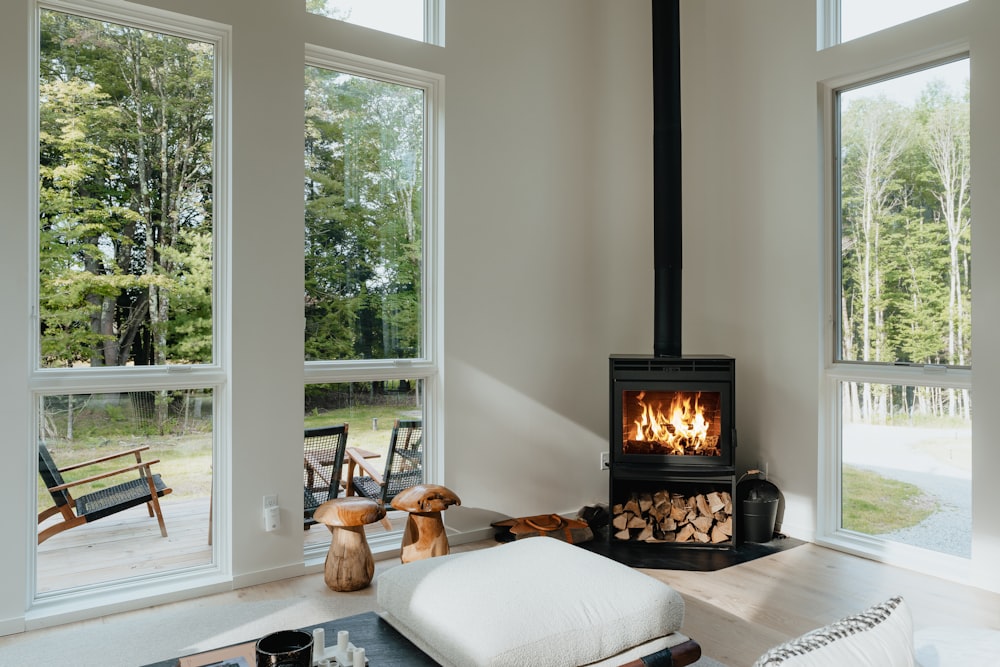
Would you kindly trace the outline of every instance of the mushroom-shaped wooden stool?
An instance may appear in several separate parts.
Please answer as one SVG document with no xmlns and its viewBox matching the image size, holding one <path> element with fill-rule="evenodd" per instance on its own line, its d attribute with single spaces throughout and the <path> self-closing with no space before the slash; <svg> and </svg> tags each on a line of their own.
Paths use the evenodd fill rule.
<svg viewBox="0 0 1000 667">
<path fill-rule="evenodd" d="M 352 591 L 364 588 L 370 584 L 374 573 L 374 559 L 366 538 L 365 525 L 378 521 L 385 516 L 385 508 L 375 501 L 361 496 L 351 496 L 332 499 L 321 504 L 314 513 L 314 519 L 328 527 L 332 535 L 330 546 L 325 562 L 325 584 L 334 591 Z"/>
<path fill-rule="evenodd" d="M 403 563 L 448 554 L 450 550 L 441 515 L 442 512 L 452 505 L 461 505 L 459 497 L 451 490 L 443 486 L 431 484 L 419 484 L 401 491 L 390 501 L 393 508 L 409 513 L 402 541 L 401 559 Z"/>
</svg>

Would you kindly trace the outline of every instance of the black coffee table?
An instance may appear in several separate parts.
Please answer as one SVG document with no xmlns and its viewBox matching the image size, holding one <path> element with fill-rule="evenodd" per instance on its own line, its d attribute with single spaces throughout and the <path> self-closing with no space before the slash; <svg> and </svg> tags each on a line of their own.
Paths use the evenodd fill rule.
<svg viewBox="0 0 1000 667">
<path fill-rule="evenodd" d="M 302 628 L 301 629 L 311 633 L 313 629 L 323 628 L 328 647 L 336 644 L 338 631 L 345 630 L 349 632 L 350 641 L 356 646 L 364 648 L 370 667 L 396 666 L 415 667 L 435 667 L 439 665 L 373 611 Z M 149 664 L 143 667 L 177 667 L 180 657 Z"/>
</svg>

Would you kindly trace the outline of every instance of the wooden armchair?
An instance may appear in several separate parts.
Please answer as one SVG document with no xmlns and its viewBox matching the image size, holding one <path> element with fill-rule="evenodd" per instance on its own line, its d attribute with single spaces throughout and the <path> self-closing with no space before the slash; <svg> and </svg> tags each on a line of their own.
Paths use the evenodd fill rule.
<svg viewBox="0 0 1000 667">
<path fill-rule="evenodd" d="M 304 466 L 303 470 L 304 500 L 304 528 L 308 529 L 315 523 L 314 514 L 317 508 L 323 503 L 338 496 L 342 487 L 342 471 L 349 429 L 347 423 L 304 430 Z"/>
<path fill-rule="evenodd" d="M 54 535 L 73 527 L 102 518 L 145 503 L 151 517 L 156 516 L 162 537 L 168 537 L 158 499 L 172 491 L 161 479 L 160 475 L 151 473 L 151 465 L 159 463 L 159 459 L 142 461 L 141 452 L 148 450 L 148 445 L 59 468 L 55 464 L 47 448 L 43 443 L 38 443 L 39 473 L 55 505 L 38 514 L 39 525 L 48 518 L 59 514 L 63 517 L 61 521 L 46 528 L 37 535 L 39 545 Z M 68 483 L 62 478 L 62 473 L 133 455 L 136 463 L 107 472 L 93 475 Z M 104 479 L 119 477 L 130 473 L 137 473 L 132 479 L 92 491 L 74 499 L 69 489 Z"/>
<path fill-rule="evenodd" d="M 358 494 L 372 499 L 387 507 L 393 498 L 402 490 L 423 482 L 422 420 L 395 420 L 383 471 L 376 469 L 360 450 L 348 447 L 348 484 L 347 495 Z M 360 467 L 363 474 L 355 476 L 353 473 L 355 466 Z M 383 525 L 388 527 L 388 520 L 383 518 Z"/>
</svg>

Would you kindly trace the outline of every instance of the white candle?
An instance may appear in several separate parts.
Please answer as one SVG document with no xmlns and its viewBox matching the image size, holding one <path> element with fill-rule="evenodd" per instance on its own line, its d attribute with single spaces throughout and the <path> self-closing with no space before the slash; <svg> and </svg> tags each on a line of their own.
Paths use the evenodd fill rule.
<svg viewBox="0 0 1000 667">
<path fill-rule="evenodd" d="M 315 628 L 313 631 L 313 662 L 319 662 L 324 658 L 325 652 L 325 632 L 323 628 Z"/>
<path fill-rule="evenodd" d="M 365 648 L 355 648 L 353 654 L 353 658 L 352 662 L 354 667 L 363 667 L 365 664 Z"/>
<path fill-rule="evenodd" d="M 338 650 L 347 652 L 346 651 L 348 647 L 349 639 L 349 632 L 345 630 L 342 630 L 338 632 L 337 640 L 338 638 Z"/>
</svg>

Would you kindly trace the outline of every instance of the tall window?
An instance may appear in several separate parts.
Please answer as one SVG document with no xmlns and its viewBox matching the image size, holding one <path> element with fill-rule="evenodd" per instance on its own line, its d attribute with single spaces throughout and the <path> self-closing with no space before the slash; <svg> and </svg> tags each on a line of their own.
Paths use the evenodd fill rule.
<svg viewBox="0 0 1000 667">
<path fill-rule="evenodd" d="M 835 348 L 830 376 L 836 385 L 840 442 L 839 529 L 853 535 L 969 558 L 971 553 L 971 278 L 972 274 L 969 97 L 968 58 L 877 82 L 843 89 L 836 93 L 839 168 L 837 200 Z"/>
<path fill-rule="evenodd" d="M 153 520 L 150 533 L 144 505 L 56 534 L 38 547 L 37 593 L 104 583 L 213 562 L 209 533 L 215 403 L 224 377 L 216 364 L 219 337 L 216 269 L 217 169 L 217 56 L 223 35 L 162 19 L 163 32 L 148 27 L 161 24 L 159 15 L 142 12 L 107 16 L 42 9 L 39 14 L 38 91 L 37 364 L 31 381 L 37 397 L 37 437 L 60 468 L 141 445 L 151 446 L 146 458 L 160 458 L 155 470 L 173 491 L 161 501 L 168 534 L 180 535 L 191 523 L 201 524 L 196 549 L 178 558 L 176 539 L 163 539 Z M 128 535 L 128 549 L 101 550 L 111 534 Z M 109 465 L 66 474 L 66 481 L 107 472 Z M 38 511 L 56 502 L 40 479 Z M 111 479 L 71 490 L 78 496 L 115 482 Z M 65 557 L 71 548 L 92 558 Z M 183 376 L 170 371 L 184 365 Z M 93 547 L 81 552 L 80 541 Z"/>
<path fill-rule="evenodd" d="M 434 443 L 433 410 L 437 371 L 434 344 L 435 276 L 433 187 L 429 187 L 437 154 L 434 148 L 436 79 L 397 71 L 391 66 L 340 61 L 334 55 L 316 50 L 305 69 L 305 285 L 306 427 L 342 423 L 349 424 L 349 446 L 360 447 L 382 458 L 371 457 L 376 468 L 384 464 L 394 420 L 423 420 L 425 441 Z"/>
</svg>

